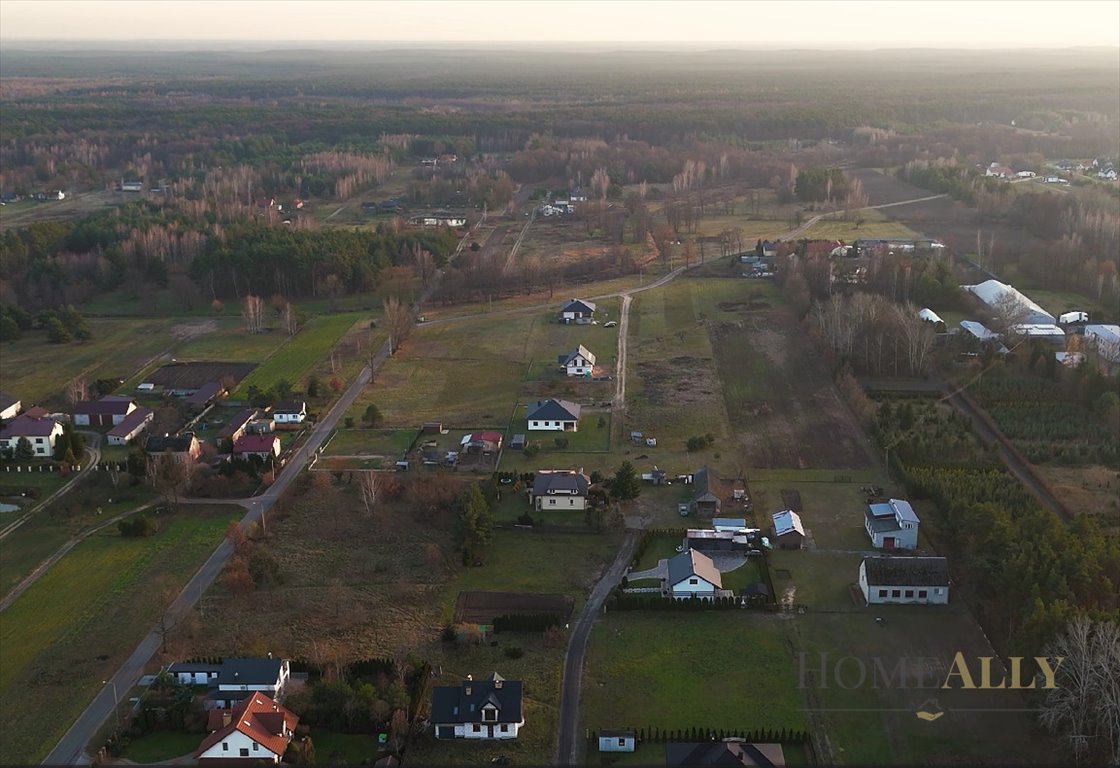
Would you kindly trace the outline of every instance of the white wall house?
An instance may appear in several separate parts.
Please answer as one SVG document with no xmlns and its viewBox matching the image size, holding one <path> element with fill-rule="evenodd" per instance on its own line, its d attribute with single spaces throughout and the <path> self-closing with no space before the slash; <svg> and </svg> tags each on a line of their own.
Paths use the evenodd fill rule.
<svg viewBox="0 0 1120 768">
<path fill-rule="evenodd" d="M 668 575 L 665 583 L 670 596 L 675 599 L 688 599 L 694 597 L 705 599 L 713 599 L 717 591 L 723 589 L 720 573 L 709 556 L 694 549 L 689 549 L 672 558 L 667 563 Z"/>
<path fill-rule="evenodd" d="M 229 711 L 212 710 L 209 714 L 208 723 L 209 735 L 204 739 L 194 756 L 197 761 L 243 761 L 247 764 L 254 764 L 258 762 L 279 763 L 292 739 L 298 723 L 298 716 L 283 707 L 264 694 L 256 693 Z"/>
<path fill-rule="evenodd" d="M 566 323 L 587 324 L 592 322 L 597 305 L 592 302 L 575 299 L 571 299 L 561 307 L 560 314 L 560 321 Z"/>
<path fill-rule="evenodd" d="M 533 485 L 529 492 L 530 501 L 537 511 L 552 510 L 564 510 L 581 511 L 586 509 L 589 484 L 589 478 L 581 472 L 567 470 L 539 470 L 535 476 Z"/>
<path fill-rule="evenodd" d="M 865 511 L 865 528 L 874 547 L 885 549 L 917 549 L 918 530 L 920 522 L 911 505 L 905 500 L 891 499 L 887 502 L 868 505 Z"/>
<path fill-rule="evenodd" d="M 578 425 L 581 413 L 581 405 L 565 400 L 550 399 L 539 401 L 530 405 L 527 412 L 528 430 L 533 431 L 578 431 Z"/>
<path fill-rule="evenodd" d="M 950 582 L 946 558 L 940 557 L 867 557 L 861 563 L 859 569 L 859 586 L 868 604 L 948 604 Z"/>
<path fill-rule="evenodd" d="M 591 376 L 596 362 L 596 356 L 580 344 L 575 350 L 565 355 L 559 356 L 558 361 L 567 376 Z"/>
<path fill-rule="evenodd" d="M 15 417 L 0 430 L 0 450 L 10 455 L 15 455 L 20 438 L 26 438 L 31 445 L 33 456 L 40 458 L 52 458 L 56 439 L 63 434 L 63 426 L 50 418 L 36 418 L 24 414 Z"/>
<path fill-rule="evenodd" d="M 475 681 L 469 678 L 457 686 L 440 686 L 433 689 L 430 719 L 437 739 L 500 740 L 517 739 L 519 730 L 525 723 L 522 706 L 522 683 L 518 681 L 507 681 L 495 672 L 490 679 Z"/>
<path fill-rule="evenodd" d="M 601 730 L 598 735 L 598 747 L 600 752 L 634 752 L 636 747 L 636 737 L 634 731 L 630 730 Z"/>
<path fill-rule="evenodd" d="M 299 400 L 288 400 L 279 402 L 274 406 L 272 414 L 274 420 L 277 426 L 292 425 L 302 424 L 306 418 L 306 405 L 305 401 Z"/>
</svg>

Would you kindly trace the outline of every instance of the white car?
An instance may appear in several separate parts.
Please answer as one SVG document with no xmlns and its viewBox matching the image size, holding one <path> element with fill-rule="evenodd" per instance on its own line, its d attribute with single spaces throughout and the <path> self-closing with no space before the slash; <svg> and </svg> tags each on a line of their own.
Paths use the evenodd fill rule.
<svg viewBox="0 0 1120 768">
<path fill-rule="evenodd" d="M 619 324 L 615 321 L 611 320 L 604 323 L 603 326 L 605 328 L 610 328 L 615 327 Z"/>
</svg>

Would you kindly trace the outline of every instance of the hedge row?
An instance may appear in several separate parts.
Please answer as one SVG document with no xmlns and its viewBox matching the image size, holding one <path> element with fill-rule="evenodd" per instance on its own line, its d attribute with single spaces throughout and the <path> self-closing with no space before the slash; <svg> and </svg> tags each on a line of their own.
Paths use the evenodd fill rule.
<svg viewBox="0 0 1120 768">
<path fill-rule="evenodd" d="M 714 730 L 693 727 L 681 729 L 644 728 L 633 731 L 638 743 L 649 741 L 658 743 L 675 742 L 710 742 L 733 738 L 741 739 L 748 743 L 808 744 L 810 737 L 808 731 L 787 729 L 759 729 L 735 731 Z M 599 731 L 591 731 L 589 741 L 597 742 Z"/>
<path fill-rule="evenodd" d="M 495 633 L 506 632 L 543 632 L 562 623 L 562 617 L 556 614 L 543 614 L 521 615 L 512 614 L 495 617 L 492 623 Z"/>
</svg>

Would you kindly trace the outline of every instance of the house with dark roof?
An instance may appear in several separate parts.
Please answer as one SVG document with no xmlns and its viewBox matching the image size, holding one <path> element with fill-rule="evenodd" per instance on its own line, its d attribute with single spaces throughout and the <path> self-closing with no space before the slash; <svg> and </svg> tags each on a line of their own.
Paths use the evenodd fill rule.
<svg viewBox="0 0 1120 768">
<path fill-rule="evenodd" d="M 181 685 L 209 685 L 216 686 L 222 663 L 192 662 L 177 662 L 169 665 L 165 671 L 169 674 Z"/>
<path fill-rule="evenodd" d="M 575 299 L 571 299 L 562 306 L 560 310 L 560 321 L 566 324 L 588 324 L 592 322 L 597 305 L 588 301 Z"/>
<path fill-rule="evenodd" d="M 584 510 L 587 506 L 589 479 L 582 471 L 562 470 L 537 470 L 532 487 L 528 490 L 529 502 L 537 511 L 548 510 Z"/>
<path fill-rule="evenodd" d="M 506 681 L 496 671 L 490 679 L 475 681 L 469 677 L 457 686 L 438 686 L 433 689 L 430 719 L 437 739 L 507 740 L 517 738 L 519 729 L 525 724 L 522 703 L 522 681 Z"/>
<path fill-rule="evenodd" d="M 29 412 L 17 416 L 0 429 L 0 452 L 14 456 L 21 438 L 25 438 L 30 443 L 34 457 L 49 458 L 53 456 L 56 439 L 63 434 L 63 428 L 61 424 L 45 416 L 33 416 Z"/>
<path fill-rule="evenodd" d="M 277 402 L 272 409 L 272 415 L 278 429 L 289 428 L 296 428 L 303 423 L 306 418 L 306 401 L 293 399 Z"/>
<path fill-rule="evenodd" d="M 581 413 L 581 405 L 570 401 L 561 399 L 550 399 L 538 401 L 529 405 L 527 416 L 529 431 L 578 431 L 578 424 Z"/>
<path fill-rule="evenodd" d="M 800 516 L 792 510 L 784 510 L 772 514 L 772 519 L 775 541 L 782 549 L 801 549 L 805 536 L 805 531 Z"/>
<path fill-rule="evenodd" d="M 665 744 L 665 768 L 687 768 L 710 766 L 719 766 L 723 768 L 745 768 L 777 766 L 786 766 L 781 744 L 753 744 L 737 740 L 726 740 L 718 742 L 669 742 Z"/>
<path fill-rule="evenodd" d="M 226 659 L 219 668 L 215 687 L 207 693 L 206 708 L 230 708 L 249 697 L 254 693 L 263 693 L 274 699 L 280 700 L 290 676 L 290 668 L 288 660 L 269 658 L 256 658 Z"/>
<path fill-rule="evenodd" d="M 154 411 L 145 407 L 138 407 L 133 410 L 118 424 L 107 433 L 107 440 L 110 445 L 125 445 L 138 436 L 152 421 L 154 417 Z"/>
<path fill-rule="evenodd" d="M 576 349 L 569 353 L 558 357 L 558 362 L 562 371 L 568 376 L 576 376 L 591 377 L 596 361 L 596 356 L 583 345 L 579 345 Z"/>
<path fill-rule="evenodd" d="M 675 599 L 686 599 L 694 597 L 705 599 L 715 598 L 717 592 L 722 590 L 722 582 L 720 573 L 709 556 L 695 549 L 688 549 L 668 560 L 667 565 L 668 575 L 666 579 L 666 587 L 670 596 Z"/>
<path fill-rule="evenodd" d="M 890 499 L 886 502 L 869 504 L 865 511 L 865 528 L 874 547 L 885 549 L 917 549 L 919 519 L 911 506 L 906 500 Z"/>
<path fill-rule="evenodd" d="M 79 401 L 74 404 L 73 417 L 73 425 L 78 426 L 115 426 L 120 424 L 128 414 L 132 412 L 137 406 L 131 398 L 109 395 L 94 401 Z"/>
<path fill-rule="evenodd" d="M 230 418 L 218 433 L 216 438 L 234 441 L 245 433 L 250 422 L 257 418 L 259 414 L 258 408 L 249 408 L 238 412 L 237 414 Z"/>
<path fill-rule="evenodd" d="M 22 408 L 22 404 L 20 400 L 12 396 L 5 393 L 0 393 L 0 422 L 15 418 L 19 413 Z"/>
<path fill-rule="evenodd" d="M 216 382 L 209 382 L 204 384 L 193 393 L 186 397 L 185 401 L 187 405 L 193 409 L 200 410 L 211 404 L 217 398 L 222 395 L 225 391 L 221 384 Z"/>
<path fill-rule="evenodd" d="M 860 588 L 868 604 L 948 604 L 950 579 L 946 558 L 942 557 L 900 557 L 880 556 L 864 558 L 859 567 L 858 579 Z"/>
<path fill-rule="evenodd" d="M 201 763 L 213 761 L 234 761 L 252 764 L 259 762 L 280 763 L 293 737 L 300 718 L 261 692 L 255 692 L 229 710 L 210 709 L 207 726 L 209 733 L 194 754 L 194 758 Z"/>
<path fill-rule="evenodd" d="M 266 461 L 279 457 L 281 450 L 280 438 L 274 434 L 254 434 L 241 436 L 234 442 L 232 451 L 233 455 L 245 458 L 256 457 Z"/>
<path fill-rule="evenodd" d="M 693 473 L 693 479 L 694 493 L 690 503 L 692 510 L 700 515 L 712 517 L 719 515 L 722 507 L 722 483 L 717 473 L 706 466 Z"/>
<path fill-rule="evenodd" d="M 193 433 L 189 432 L 179 435 L 150 435 L 145 442 L 145 450 L 150 459 L 170 453 L 178 463 L 193 461 L 198 458 L 201 452 L 201 445 Z"/>
</svg>

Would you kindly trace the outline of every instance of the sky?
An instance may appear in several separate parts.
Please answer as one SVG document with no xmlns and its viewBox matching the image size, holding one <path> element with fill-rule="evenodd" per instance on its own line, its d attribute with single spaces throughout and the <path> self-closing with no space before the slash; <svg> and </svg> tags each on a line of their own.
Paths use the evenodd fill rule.
<svg viewBox="0 0 1120 768">
<path fill-rule="evenodd" d="M 313 43 L 335 41 L 401 43 L 475 44 L 484 42 L 533 43 L 669 43 L 718 47 L 723 44 L 826 48 L 875 47 L 995 48 L 1104 46 L 1120 48 L 1120 3 L 1116 0 L 1040 1 L 1028 0 L 782 0 L 680 2 L 676 0 L 385 0 L 380 2 L 329 0 L 0 0 L 0 41 L 39 40 L 148 43 L 157 48 L 160 41 Z"/>
</svg>

